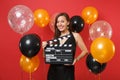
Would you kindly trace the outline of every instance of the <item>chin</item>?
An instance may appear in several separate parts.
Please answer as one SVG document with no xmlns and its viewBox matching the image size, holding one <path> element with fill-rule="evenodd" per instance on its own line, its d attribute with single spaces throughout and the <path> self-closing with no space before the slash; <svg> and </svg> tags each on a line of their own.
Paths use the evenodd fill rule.
<svg viewBox="0 0 120 80">
<path fill-rule="evenodd" d="M 63 29 L 59 29 L 60 32 L 61 30 L 61 32 L 65 30 Z"/>
</svg>

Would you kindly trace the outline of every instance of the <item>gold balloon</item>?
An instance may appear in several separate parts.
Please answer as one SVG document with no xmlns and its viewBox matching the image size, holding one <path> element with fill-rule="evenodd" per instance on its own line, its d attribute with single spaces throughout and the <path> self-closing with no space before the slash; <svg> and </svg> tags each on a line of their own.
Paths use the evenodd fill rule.
<svg viewBox="0 0 120 80">
<path fill-rule="evenodd" d="M 37 56 L 35 56 L 31 58 L 26 57 L 22 55 L 20 59 L 20 67 L 26 72 L 31 73 L 35 71 L 36 71 L 39 66 L 39 57 Z"/>
<path fill-rule="evenodd" d="M 92 43 L 90 49 L 91 53 L 94 58 L 95 59 L 97 59 L 95 60 L 101 63 L 105 63 L 109 61 L 113 58 L 115 51 L 115 47 L 113 43 L 110 39 L 102 37 L 98 37 L 100 38 L 96 38 Z"/>
<path fill-rule="evenodd" d="M 82 15 L 80 16 L 84 19 L 85 23 L 90 24 L 91 24 L 96 21 L 98 17 L 98 13 L 97 9 L 91 6 L 87 6 L 89 7 L 85 7 L 82 11 Z"/>
<path fill-rule="evenodd" d="M 50 17 L 48 13 L 45 9 L 38 9 L 34 11 L 34 17 L 35 25 L 36 23 L 39 27 L 43 27 L 47 26 L 50 20 Z"/>
</svg>

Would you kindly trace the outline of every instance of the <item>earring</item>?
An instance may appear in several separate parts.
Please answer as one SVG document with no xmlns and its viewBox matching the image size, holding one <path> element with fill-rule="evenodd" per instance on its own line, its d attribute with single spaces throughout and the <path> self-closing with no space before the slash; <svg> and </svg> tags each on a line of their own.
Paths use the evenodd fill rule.
<svg viewBox="0 0 120 80">
<path fill-rule="evenodd" d="M 67 26 L 67 29 L 69 29 L 69 26 Z"/>
</svg>

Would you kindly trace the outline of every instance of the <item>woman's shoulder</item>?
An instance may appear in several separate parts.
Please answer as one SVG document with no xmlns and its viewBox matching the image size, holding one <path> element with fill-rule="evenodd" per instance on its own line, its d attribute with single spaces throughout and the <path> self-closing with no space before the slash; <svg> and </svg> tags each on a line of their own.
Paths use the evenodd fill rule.
<svg viewBox="0 0 120 80">
<path fill-rule="evenodd" d="M 80 34 L 76 32 L 72 32 L 72 33 L 74 36 L 75 37 L 80 36 Z"/>
<path fill-rule="evenodd" d="M 72 32 L 73 35 L 76 41 L 77 42 L 80 37 L 80 34 L 76 32 Z"/>
</svg>

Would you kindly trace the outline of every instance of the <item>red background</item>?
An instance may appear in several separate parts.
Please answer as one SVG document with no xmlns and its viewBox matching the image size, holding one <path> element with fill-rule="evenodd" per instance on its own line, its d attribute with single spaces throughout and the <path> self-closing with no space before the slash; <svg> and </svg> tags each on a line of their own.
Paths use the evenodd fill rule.
<svg viewBox="0 0 120 80">
<path fill-rule="evenodd" d="M 96 20 L 105 20 L 111 24 L 113 32 L 112 35 L 113 33 L 111 40 L 114 42 L 116 51 L 115 50 L 115 55 L 112 60 L 108 62 L 106 67 L 104 71 L 99 75 L 96 75 L 89 71 L 85 63 L 86 56 L 85 58 L 84 58 L 75 65 L 76 66 L 75 75 L 76 80 L 120 80 L 119 72 L 120 70 L 120 60 L 119 62 L 120 57 L 119 52 L 120 54 L 120 48 L 119 50 L 120 44 L 119 46 L 120 37 L 119 39 L 120 33 L 120 22 L 119 24 L 120 14 L 120 1 L 118 0 L 0 0 L 0 45 L 0 80 L 29 80 L 29 74 L 23 71 L 19 65 L 19 62 L 21 55 L 19 48 L 19 41 L 21 38 L 23 36 L 13 31 L 10 27 L 8 23 L 7 17 L 9 11 L 12 7 L 20 4 L 28 6 L 32 11 L 35 11 L 37 9 L 44 9 L 48 11 L 50 15 L 50 16 L 58 12 L 65 12 L 69 13 L 70 16 L 79 15 L 81 15 L 81 10 L 87 6 L 94 6 L 98 11 L 98 19 Z M 44 63 L 42 55 L 42 48 L 38 54 L 40 59 L 40 65 L 38 69 L 34 72 L 32 74 L 32 79 L 35 80 L 46 80 L 46 77 L 49 65 Z M 49 27 L 49 26 L 42 28 L 39 27 L 34 24 L 32 28 L 26 33 L 25 34 L 33 33 L 37 33 L 41 38 L 42 41 L 45 40 L 51 39 L 53 33 Z M 90 45 L 91 43 L 88 31 L 89 29 L 89 27 L 86 23 L 84 30 L 80 33 L 83 38 L 88 49 L 90 49 Z M 81 52 L 80 51 L 80 50 L 78 48 L 76 55 Z"/>
</svg>

